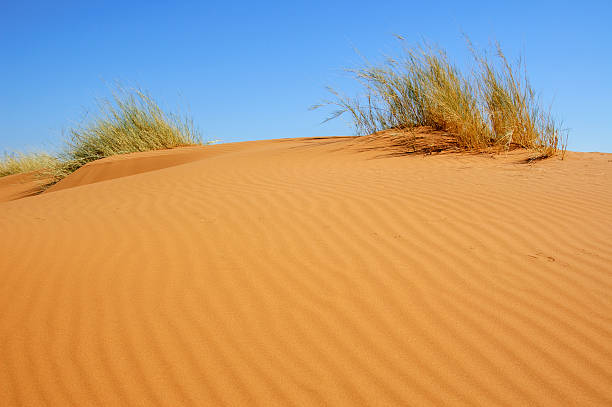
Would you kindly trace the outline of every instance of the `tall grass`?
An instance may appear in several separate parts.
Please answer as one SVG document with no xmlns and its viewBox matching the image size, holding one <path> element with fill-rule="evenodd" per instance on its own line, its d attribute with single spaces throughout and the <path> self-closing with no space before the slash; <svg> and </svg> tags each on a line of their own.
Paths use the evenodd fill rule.
<svg viewBox="0 0 612 407">
<path fill-rule="evenodd" d="M 100 100 L 97 113 L 92 119 L 83 125 L 70 129 L 60 152 L 55 155 L 42 153 L 5 155 L 0 161 L 0 176 L 23 172 L 37 171 L 52 184 L 63 178 L 89 162 L 115 155 L 136 152 L 164 149 L 187 145 L 202 144 L 202 140 L 190 117 L 164 112 L 149 94 L 139 89 L 129 89 L 118 86 L 110 98 Z"/>
<path fill-rule="evenodd" d="M 119 87 L 113 94 L 112 99 L 105 99 L 99 102 L 99 111 L 96 117 L 84 126 L 71 129 L 65 143 L 64 150 L 58 155 L 62 163 L 60 176 L 74 171 L 89 162 L 114 155 L 163 149 L 196 144 L 202 144 L 201 136 L 195 127 L 191 118 L 164 112 L 150 95 L 139 89 L 127 89 Z"/>
<path fill-rule="evenodd" d="M 559 127 L 549 112 L 542 108 L 527 78 L 524 64 L 510 64 L 498 44 L 496 51 L 496 60 L 492 61 L 484 54 L 477 52 L 469 43 L 476 66 L 469 74 L 465 74 L 451 62 L 444 50 L 427 44 L 406 49 L 401 59 L 389 58 L 381 65 L 366 64 L 364 68 L 348 70 L 362 86 L 364 93 L 361 97 L 347 97 L 332 89 L 333 99 L 317 106 L 333 105 L 337 108 L 327 120 L 335 118 L 345 113 L 350 114 L 358 134 L 369 134 L 388 129 L 403 129 L 421 126 L 426 126 L 446 132 L 454 138 L 456 146 L 462 149 L 475 150 L 491 147 L 522 147 L 538 150 L 542 156 L 552 156 L 560 147 L 561 140 Z"/>
<path fill-rule="evenodd" d="M 32 152 L 34 153 L 5 153 L 0 159 L 0 177 L 21 173 L 46 171 L 57 166 L 59 162 L 57 158 L 46 153 Z"/>
<path fill-rule="evenodd" d="M 489 125 L 498 141 L 508 145 L 515 144 L 522 147 L 538 149 L 544 156 L 550 156 L 555 154 L 559 148 L 563 148 L 560 128 L 550 113 L 542 108 L 536 95 L 528 79 L 525 64 L 520 62 L 513 66 L 505 56 L 498 43 L 496 47 L 497 65 L 485 56 L 473 51 L 474 58 L 477 60 L 479 68 L 477 81 L 481 97 L 484 103 Z"/>
</svg>

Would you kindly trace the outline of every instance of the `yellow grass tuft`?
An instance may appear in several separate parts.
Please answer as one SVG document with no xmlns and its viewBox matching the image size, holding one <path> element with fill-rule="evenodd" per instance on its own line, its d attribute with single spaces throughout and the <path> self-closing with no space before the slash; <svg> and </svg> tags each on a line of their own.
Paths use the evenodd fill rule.
<svg viewBox="0 0 612 407">
<path fill-rule="evenodd" d="M 559 126 L 548 111 L 543 110 L 527 78 L 525 66 L 520 63 L 514 65 L 509 62 L 498 44 L 496 50 L 496 64 L 469 45 L 477 67 L 468 75 L 463 74 L 449 59 L 443 49 L 424 44 L 413 48 L 405 48 L 404 56 L 400 59 L 388 58 L 384 64 L 376 66 L 368 64 L 363 68 L 348 70 L 362 86 L 365 92 L 361 97 L 347 97 L 330 88 L 334 99 L 313 107 L 332 105 L 337 107 L 327 121 L 349 112 L 358 133 L 363 135 L 389 129 L 402 129 L 423 126 L 446 132 L 454 138 L 456 147 L 467 150 L 477 150 L 494 147 L 500 149 L 519 147 L 537 150 L 542 157 L 552 156 L 563 146 Z"/>
<path fill-rule="evenodd" d="M 33 152 L 35 153 L 5 153 L 0 159 L 0 177 L 21 173 L 46 171 L 58 165 L 58 161 L 57 158 L 45 153 Z"/>
<path fill-rule="evenodd" d="M 191 118 L 164 112 L 150 95 L 139 89 L 127 89 L 118 87 L 111 99 L 104 99 L 99 104 L 99 114 L 85 126 L 71 129 L 63 150 L 59 155 L 62 164 L 56 176 L 60 178 L 74 171 L 89 162 L 114 155 L 163 149 L 196 144 L 202 144 L 202 140 Z"/>
<path fill-rule="evenodd" d="M 0 160 L 0 176 L 33 171 L 39 171 L 41 177 L 50 180 L 48 186 L 60 180 L 89 162 L 114 155 L 170 148 L 187 145 L 202 144 L 202 140 L 190 117 L 164 112 L 154 100 L 145 92 L 139 89 L 126 89 L 119 86 L 111 98 L 100 100 L 98 115 L 84 126 L 70 129 L 62 150 L 56 155 L 42 153 L 20 154 L 22 153 L 6 154 Z"/>
</svg>

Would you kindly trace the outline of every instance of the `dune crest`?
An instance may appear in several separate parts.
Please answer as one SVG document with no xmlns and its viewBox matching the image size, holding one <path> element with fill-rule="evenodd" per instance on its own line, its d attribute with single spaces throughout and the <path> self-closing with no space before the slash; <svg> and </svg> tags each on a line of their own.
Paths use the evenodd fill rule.
<svg viewBox="0 0 612 407">
<path fill-rule="evenodd" d="M 0 177 L 0 202 L 10 201 L 19 199 L 30 196 L 37 195 L 40 191 L 42 180 L 38 178 L 35 172 L 31 172 L 27 173 L 22 173 Z"/>
<path fill-rule="evenodd" d="M 201 146 L 191 146 L 174 149 L 162 150 L 127 154 L 114 156 L 91 162 L 87 164 L 49 188 L 46 192 L 51 192 L 74 187 L 123 177 L 166 168 L 197 160 L 205 157 L 207 152 L 205 148 Z"/>
<path fill-rule="evenodd" d="M 527 165 L 523 151 L 497 155 L 451 154 L 411 155 L 388 141 L 348 137 L 256 141 L 119 156 L 87 165 L 41 195 L 0 203 L 0 399 L 3 405 L 160 405 L 373 405 L 612 406 L 612 154 L 568 152 L 565 161 L 554 159 Z"/>
</svg>

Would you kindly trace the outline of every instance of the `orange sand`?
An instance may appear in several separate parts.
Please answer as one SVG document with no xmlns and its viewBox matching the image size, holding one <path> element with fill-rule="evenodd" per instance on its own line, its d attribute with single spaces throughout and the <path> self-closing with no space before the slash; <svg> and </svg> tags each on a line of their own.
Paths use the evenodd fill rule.
<svg viewBox="0 0 612 407">
<path fill-rule="evenodd" d="M 258 141 L 137 154 L 92 162 L 44 194 L 0 203 L 0 404 L 4 406 L 182 406 L 449 405 L 512 406 L 612 406 L 612 154 L 569 153 L 564 161 L 553 159 L 533 164 L 523 164 L 524 152 L 496 155 L 406 155 L 380 141 L 340 138 Z M 3 189 L 16 185 L 0 181 L 0 198 L 15 199 Z"/>
<path fill-rule="evenodd" d="M 38 194 L 41 190 L 40 185 L 42 181 L 37 177 L 35 173 L 23 173 L 8 176 L 0 177 L 0 202 L 9 201 L 18 199 Z"/>
</svg>

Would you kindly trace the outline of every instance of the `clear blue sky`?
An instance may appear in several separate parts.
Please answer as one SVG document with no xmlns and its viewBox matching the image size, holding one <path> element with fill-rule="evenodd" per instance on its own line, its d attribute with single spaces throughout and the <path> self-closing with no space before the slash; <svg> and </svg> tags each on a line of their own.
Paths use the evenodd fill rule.
<svg viewBox="0 0 612 407">
<path fill-rule="evenodd" d="M 120 1 L 37 2 L 1 0 L 0 17 L 0 151 L 58 146 L 62 131 L 80 120 L 86 110 L 93 108 L 95 97 L 108 96 L 108 83 L 116 80 L 144 87 L 167 109 L 187 105 L 205 138 L 238 141 L 254 139 L 353 134 L 351 126 L 341 119 L 320 125 L 327 112 L 307 110 L 326 96 L 325 85 L 335 85 L 350 93 L 355 89 L 341 69 L 359 64 L 354 48 L 373 61 L 397 46 L 392 34 L 400 34 L 413 43 L 423 37 L 447 48 L 459 61 L 466 56 L 462 30 L 481 46 L 496 38 L 511 57 L 524 53 L 532 83 L 546 102 L 554 101 L 553 110 L 570 130 L 570 149 L 582 151 L 612 151 L 612 1 L 362 1 L 254 2 L 250 1 L 138 2 Z"/>
</svg>

